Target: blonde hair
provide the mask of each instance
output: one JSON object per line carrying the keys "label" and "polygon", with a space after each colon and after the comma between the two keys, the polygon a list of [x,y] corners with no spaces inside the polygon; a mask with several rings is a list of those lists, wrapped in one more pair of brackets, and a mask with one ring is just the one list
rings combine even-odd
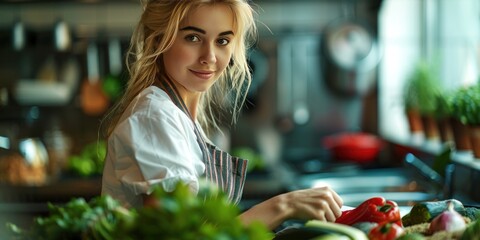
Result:
{"label": "blonde hair", "polygon": [[164,68],[161,55],[172,46],[177,34],[180,23],[193,9],[203,5],[224,4],[230,7],[234,15],[234,30],[239,37],[235,38],[235,47],[232,54],[231,62],[225,71],[212,87],[202,95],[198,108],[197,119],[202,126],[207,130],[218,127],[219,114],[217,110],[230,110],[233,122],[235,122],[243,105],[251,80],[251,75],[246,56],[247,50],[253,45],[257,32],[253,14],[255,13],[247,0],[149,0],[144,2],[144,10],[139,22],[132,35],[130,46],[127,53],[126,62],[130,77],[124,95],[112,108],[103,121],[107,122],[105,130],[106,137],[110,136],[127,107],[141,91],[155,83],[156,79],[166,81],[167,77]]}

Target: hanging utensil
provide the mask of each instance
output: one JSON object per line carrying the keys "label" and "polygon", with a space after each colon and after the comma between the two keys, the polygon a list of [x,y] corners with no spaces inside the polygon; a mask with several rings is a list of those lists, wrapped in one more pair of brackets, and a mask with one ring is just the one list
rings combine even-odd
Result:
{"label": "hanging utensil", "polygon": [[47,164],[48,162],[48,154],[45,146],[41,140],[37,138],[25,138],[27,139],[22,139],[20,140],[18,145],[18,149],[20,152],[24,157],[27,163],[32,166],[42,166]]}
{"label": "hanging utensil", "polygon": [[341,95],[349,97],[361,96],[367,93],[374,85],[375,69],[380,60],[380,53],[376,38],[368,22],[357,17],[354,10],[355,6],[352,2],[348,3],[342,1],[344,16],[334,20],[328,24],[324,30],[322,45],[323,53],[326,59],[324,68],[326,84],[335,92]]}
{"label": "hanging utensil", "polygon": [[12,46],[13,50],[19,53],[19,59],[20,57],[19,65],[18,69],[20,70],[20,78],[30,78],[33,69],[32,66],[30,54],[26,49],[28,44],[28,33],[27,28],[24,22],[20,18],[13,23],[11,35],[12,35]]}
{"label": "hanging utensil", "polygon": [[68,50],[71,46],[71,34],[68,25],[65,21],[60,19],[55,23],[54,28],[54,45],[56,50],[60,51],[64,51]]}
{"label": "hanging utensil", "polygon": [[25,24],[20,20],[18,20],[14,22],[12,30],[12,45],[14,50],[19,51],[24,49],[26,45],[26,33]]}
{"label": "hanging utensil", "polygon": [[116,38],[113,38],[109,40],[108,48],[109,66],[110,74],[118,76],[121,72],[122,68],[122,64],[121,59],[122,59],[120,39]]}
{"label": "hanging utensil", "polygon": [[327,60],[327,65],[325,69],[327,84],[334,90],[345,95],[352,96],[362,95],[369,91],[373,85],[374,75],[374,70],[378,63],[380,58],[376,39],[365,24],[357,19],[340,19],[329,24],[325,31],[324,45],[324,50]]}
{"label": "hanging utensil", "polygon": [[309,62],[308,55],[309,47],[307,43],[303,42],[297,36],[293,36],[285,39],[279,44],[278,50],[279,50],[278,54],[280,61],[280,66],[278,70],[277,106],[279,117],[277,125],[282,132],[287,132],[292,130],[295,125],[304,125],[311,119],[308,103],[308,80]]}
{"label": "hanging utensil", "polygon": [[116,100],[121,94],[123,90],[121,81],[120,77],[122,69],[122,60],[121,47],[121,43],[119,38],[111,38],[108,44],[108,53],[109,73],[105,79],[103,83],[103,88],[105,92],[112,101]]}
{"label": "hanging utensil", "polygon": [[99,58],[97,44],[98,43],[92,42],[87,46],[87,79],[83,81],[81,92],[81,104],[83,112],[87,115],[94,116],[98,116],[104,113],[107,109],[109,105],[109,100],[102,88],[102,83],[100,79],[99,66]]}
{"label": "hanging utensil", "polygon": [[277,48],[279,61],[278,62],[279,66],[277,70],[278,70],[277,87],[277,98],[276,96],[277,104],[277,114],[278,114],[276,122],[277,127],[280,131],[284,133],[292,131],[295,125],[293,118],[292,107],[293,109],[293,97],[291,92],[293,87],[293,84],[291,78],[293,70],[293,62],[291,54],[292,48],[291,40],[287,38],[283,38],[279,43]]}
{"label": "hanging utensil", "polygon": [[304,125],[309,121],[310,117],[310,112],[308,106],[308,91],[309,93],[308,78],[309,65],[308,58],[308,44],[305,43],[292,49],[292,57],[293,61],[297,63],[297,71],[293,72],[291,78],[295,84],[292,83],[293,91],[293,118],[294,122],[298,125]]}

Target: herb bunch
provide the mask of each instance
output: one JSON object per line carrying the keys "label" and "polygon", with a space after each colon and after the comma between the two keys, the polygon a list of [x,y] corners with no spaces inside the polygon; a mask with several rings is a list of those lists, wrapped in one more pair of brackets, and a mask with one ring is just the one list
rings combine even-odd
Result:
{"label": "herb bunch", "polygon": [[62,206],[49,204],[50,215],[36,218],[30,230],[23,230],[12,224],[8,225],[15,239],[23,240],[90,239],[123,239],[128,240],[132,239],[199,240],[265,240],[273,238],[273,234],[259,221],[246,226],[241,223],[238,217],[240,211],[238,207],[230,203],[225,194],[210,184],[202,183],[198,194],[194,195],[186,184],[179,182],[173,192],[167,192],[160,188],[155,188],[151,196],[154,202],[139,209],[127,209],[123,207],[115,200],[108,196],[99,196],[88,202],[81,198],[74,199]]}

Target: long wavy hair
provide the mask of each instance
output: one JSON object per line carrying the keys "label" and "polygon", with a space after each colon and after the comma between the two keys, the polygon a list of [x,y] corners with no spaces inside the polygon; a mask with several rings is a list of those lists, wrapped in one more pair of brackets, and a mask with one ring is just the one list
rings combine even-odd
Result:
{"label": "long wavy hair", "polygon": [[197,119],[202,126],[207,132],[211,129],[218,128],[219,110],[230,113],[234,124],[244,103],[251,80],[251,74],[247,60],[247,50],[256,42],[257,32],[254,16],[255,12],[247,0],[143,0],[143,13],[132,35],[126,58],[127,69],[130,77],[123,95],[105,116],[103,123],[105,137],[110,136],[128,106],[141,91],[154,84],[156,80],[166,81],[167,79],[161,55],[171,47],[178,33],[180,23],[191,11],[203,5],[224,4],[230,7],[234,16],[234,30],[237,35],[231,61],[220,77],[211,88],[202,94],[198,108]]}

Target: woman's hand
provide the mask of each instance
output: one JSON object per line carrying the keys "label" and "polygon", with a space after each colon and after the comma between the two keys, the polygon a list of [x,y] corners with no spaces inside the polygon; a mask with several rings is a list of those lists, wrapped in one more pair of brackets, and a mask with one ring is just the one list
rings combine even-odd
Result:
{"label": "woman's hand", "polygon": [[298,190],[281,194],[265,201],[253,207],[242,214],[240,218],[243,222],[247,224],[253,221],[258,220],[264,222],[270,229],[274,229],[286,220],[290,219],[309,220],[314,219],[333,222],[342,214],[341,209],[343,202],[339,195],[329,187],[321,187],[317,188]]}
{"label": "woman's hand", "polygon": [[343,202],[339,195],[334,191],[328,187],[319,187],[321,188],[304,189],[286,193],[279,196],[282,207],[286,213],[289,213],[287,218],[291,218],[305,220],[315,219],[320,220],[334,222],[336,218],[341,216],[341,209]]}

